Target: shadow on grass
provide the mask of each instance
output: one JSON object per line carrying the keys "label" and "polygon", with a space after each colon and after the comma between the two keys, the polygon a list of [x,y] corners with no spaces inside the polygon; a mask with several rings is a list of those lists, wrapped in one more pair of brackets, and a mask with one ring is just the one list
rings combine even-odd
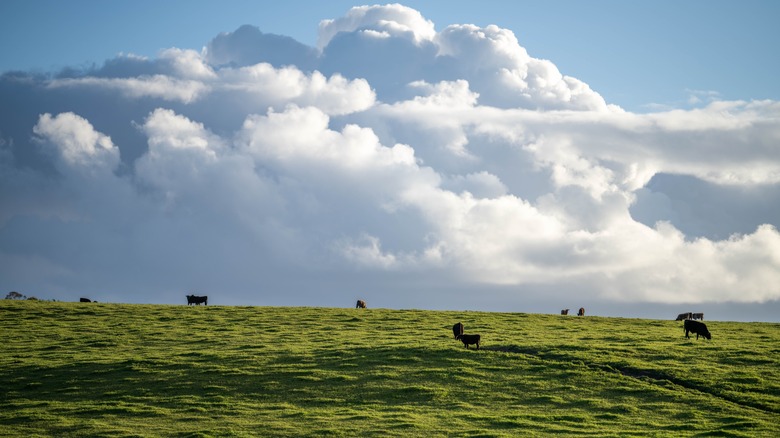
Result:
{"label": "shadow on grass", "polygon": [[[276,354],[272,357],[253,358],[252,354],[226,361],[214,355],[179,355],[163,360],[145,359],[110,362],[82,362],[58,366],[20,366],[8,368],[0,377],[0,386],[3,390],[0,400],[5,406],[41,402],[70,405],[103,403],[110,404],[123,401],[183,410],[195,406],[207,406],[225,399],[248,399],[309,405],[343,403],[350,405],[365,403],[398,404],[429,403],[446,394],[445,386],[429,379],[433,374],[436,379],[446,379],[430,371],[448,366],[452,352],[415,348],[363,348],[351,350],[325,350],[302,354]],[[148,410],[122,412],[127,415],[150,415]],[[87,417],[95,413],[73,408],[76,415]]]}
{"label": "shadow on grass", "polygon": [[594,371],[612,373],[639,380],[656,386],[669,387],[676,386],[710,395],[732,403],[761,410],[768,413],[780,413],[776,406],[729,394],[714,386],[681,378],[673,373],[657,368],[646,368],[628,365],[619,361],[595,361],[589,360],[587,355],[575,354],[579,351],[584,351],[588,349],[569,346],[559,346],[552,349],[513,345],[499,345],[482,348],[485,350],[526,355],[547,362],[551,368],[560,368],[569,365],[583,366]]}

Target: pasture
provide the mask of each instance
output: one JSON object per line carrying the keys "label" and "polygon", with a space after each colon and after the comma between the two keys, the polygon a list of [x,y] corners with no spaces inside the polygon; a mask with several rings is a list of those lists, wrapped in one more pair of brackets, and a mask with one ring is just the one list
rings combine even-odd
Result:
{"label": "pasture", "polygon": [[[0,305],[0,404],[0,436],[86,436],[119,437],[142,436],[411,436],[780,436],[780,324],[706,321],[713,340],[685,339],[681,321],[657,320],[504,313],[370,309],[346,308],[180,306],[42,302],[1,300]],[[460,320],[468,333],[482,334],[481,350],[467,349],[453,337],[452,325]]]}

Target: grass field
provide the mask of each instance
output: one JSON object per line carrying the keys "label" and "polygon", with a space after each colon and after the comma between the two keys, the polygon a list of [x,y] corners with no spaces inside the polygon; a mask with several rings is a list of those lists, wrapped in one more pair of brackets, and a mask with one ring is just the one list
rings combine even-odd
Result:
{"label": "grass field", "polygon": [[[1,300],[0,305],[0,436],[535,436],[780,436],[780,324],[707,321],[713,340],[685,339],[680,321],[502,313],[337,308],[180,306],[42,302]],[[469,351],[453,338],[451,326],[461,320],[469,333],[482,334],[482,349]]]}

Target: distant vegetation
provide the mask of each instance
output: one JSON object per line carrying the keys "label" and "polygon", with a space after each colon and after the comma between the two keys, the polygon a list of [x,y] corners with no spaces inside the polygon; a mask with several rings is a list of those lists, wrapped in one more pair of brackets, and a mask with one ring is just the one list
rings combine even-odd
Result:
{"label": "distant vegetation", "polygon": [[[780,324],[706,321],[713,340],[685,339],[681,321],[500,313],[400,310],[340,308],[298,308],[136,305],[0,300],[0,329],[4,339],[0,359],[0,436],[410,436],[558,436],[588,434],[596,436],[780,436]],[[453,337],[452,325],[460,320],[465,326],[465,334],[481,334],[480,350],[468,349]]]}

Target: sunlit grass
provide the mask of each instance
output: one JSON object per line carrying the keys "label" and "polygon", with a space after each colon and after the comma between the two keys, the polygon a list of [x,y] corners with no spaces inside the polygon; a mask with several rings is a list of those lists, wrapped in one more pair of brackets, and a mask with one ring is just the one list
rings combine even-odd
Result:
{"label": "sunlit grass", "polygon": [[[681,322],[633,319],[499,313],[368,309],[126,305],[83,303],[22,302],[0,301],[0,326],[3,342],[0,358],[0,436],[304,436],[308,435],[381,436],[444,436],[593,435],[597,436],[660,435],[780,436],[780,324],[706,321],[714,340],[684,339]],[[482,350],[466,350],[452,335],[452,323],[463,321],[467,332],[482,334]]]}

